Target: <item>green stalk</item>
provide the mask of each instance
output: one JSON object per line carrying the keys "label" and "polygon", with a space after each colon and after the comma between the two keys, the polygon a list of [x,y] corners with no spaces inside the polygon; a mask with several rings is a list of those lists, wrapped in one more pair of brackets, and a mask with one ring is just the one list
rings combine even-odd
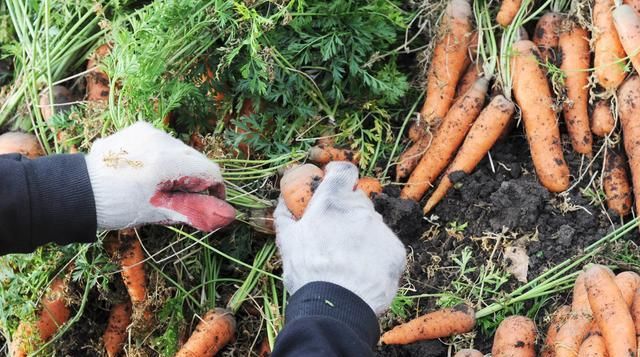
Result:
{"label": "green stalk", "polygon": [[244,282],[228,302],[227,308],[234,313],[236,313],[240,307],[255,288],[262,274],[267,273],[264,271],[265,266],[274,254],[276,250],[274,242],[270,241],[264,245],[260,251],[256,255],[250,272]]}

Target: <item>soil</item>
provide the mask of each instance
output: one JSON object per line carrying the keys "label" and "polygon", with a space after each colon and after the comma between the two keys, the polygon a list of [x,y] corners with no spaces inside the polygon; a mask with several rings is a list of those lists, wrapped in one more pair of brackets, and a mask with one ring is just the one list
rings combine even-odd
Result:
{"label": "soil", "polygon": [[[529,256],[528,279],[534,278],[547,268],[567,259],[612,230],[612,226],[600,205],[590,205],[579,188],[586,187],[593,174],[600,171],[601,158],[597,159],[582,180],[565,198],[550,193],[539,184],[535,176],[526,139],[515,133],[491,151],[492,162],[486,157],[470,176],[458,171],[450,176],[455,183],[454,187],[433,211],[423,220],[420,204],[399,199],[399,188],[392,185],[374,199],[376,208],[407,247],[410,255],[407,280],[416,290],[410,294],[439,293],[447,289],[458,274],[458,270],[440,268],[457,266],[452,259],[466,247],[472,247],[473,255],[468,266],[479,266],[491,259],[499,265],[507,266],[511,263],[502,258],[503,249],[514,244],[525,248]],[[402,346],[385,346],[377,348],[377,356],[447,356],[450,348],[442,341],[429,341]],[[565,146],[565,157],[574,176],[587,166],[588,161],[581,163],[581,157]],[[436,308],[435,299],[422,299],[411,313],[430,311]],[[475,346],[485,353],[490,352],[491,338],[478,333]],[[502,288],[508,292],[519,283],[512,278]],[[388,328],[399,321],[387,321],[383,320],[383,328]],[[451,230],[452,224],[463,228]],[[500,245],[495,247],[499,235]],[[542,319],[545,314],[541,313],[537,316]]]}

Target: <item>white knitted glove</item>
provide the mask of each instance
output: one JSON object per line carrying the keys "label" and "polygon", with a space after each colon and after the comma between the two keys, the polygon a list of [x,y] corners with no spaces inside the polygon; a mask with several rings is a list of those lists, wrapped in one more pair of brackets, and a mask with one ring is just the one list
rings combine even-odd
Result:
{"label": "white knitted glove", "polygon": [[231,223],[235,218],[235,209],[225,201],[225,190],[219,167],[200,153],[176,139],[144,122],[139,122],[111,136],[95,141],[90,152],[85,158],[95,198],[98,228],[112,230],[152,223],[170,224],[175,223],[185,223],[203,231],[212,231]]}
{"label": "white knitted glove", "polygon": [[399,279],[404,269],[406,262],[404,245],[384,223],[381,215],[376,212],[370,199],[360,190],[355,190],[358,178],[358,170],[353,164],[345,162],[333,162],[326,166],[324,179],[315,192],[301,219],[296,221],[281,198],[274,214],[277,236],[277,242],[283,263],[284,285],[291,295],[307,283],[319,281],[330,282],[341,286],[353,292],[366,302],[378,316],[389,307],[397,291]]}

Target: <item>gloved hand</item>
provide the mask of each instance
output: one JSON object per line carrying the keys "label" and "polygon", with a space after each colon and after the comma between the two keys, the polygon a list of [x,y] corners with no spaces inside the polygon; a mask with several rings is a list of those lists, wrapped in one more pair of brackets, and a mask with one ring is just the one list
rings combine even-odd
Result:
{"label": "gloved hand", "polygon": [[358,170],[353,164],[345,162],[332,162],[326,166],[324,179],[315,192],[300,221],[294,218],[281,198],[274,214],[277,236],[277,243],[283,261],[284,285],[291,295],[307,283],[319,281],[331,282],[352,291],[367,303],[377,315],[382,314],[390,305],[397,291],[400,277],[406,264],[405,249],[402,243],[384,223],[381,215],[376,212],[370,199],[360,190],[354,190],[358,179]]}
{"label": "gloved hand", "polygon": [[225,201],[225,190],[219,167],[200,153],[176,139],[144,122],[139,122],[111,136],[95,141],[90,152],[85,158],[95,198],[98,228],[103,229],[119,229],[151,223],[185,223],[203,231],[212,231],[231,223],[235,218],[235,209]]}

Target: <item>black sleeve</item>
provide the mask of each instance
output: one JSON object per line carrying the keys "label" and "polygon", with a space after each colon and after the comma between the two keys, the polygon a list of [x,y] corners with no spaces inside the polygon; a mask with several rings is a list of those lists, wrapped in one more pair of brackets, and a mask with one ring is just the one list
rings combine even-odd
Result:
{"label": "black sleeve", "polygon": [[27,253],[48,242],[54,242],[62,245],[74,242],[92,242],[96,240],[96,213],[93,193],[84,157],[80,154],[66,155],[57,155],[31,160],[16,154],[0,155],[0,255],[11,253]]}
{"label": "black sleeve", "polygon": [[338,285],[326,282],[313,282],[302,287],[291,297],[285,312],[285,326],[276,339],[272,357],[301,356],[373,356],[373,348],[379,339],[380,331],[377,319],[373,311],[365,302],[352,292]]}

